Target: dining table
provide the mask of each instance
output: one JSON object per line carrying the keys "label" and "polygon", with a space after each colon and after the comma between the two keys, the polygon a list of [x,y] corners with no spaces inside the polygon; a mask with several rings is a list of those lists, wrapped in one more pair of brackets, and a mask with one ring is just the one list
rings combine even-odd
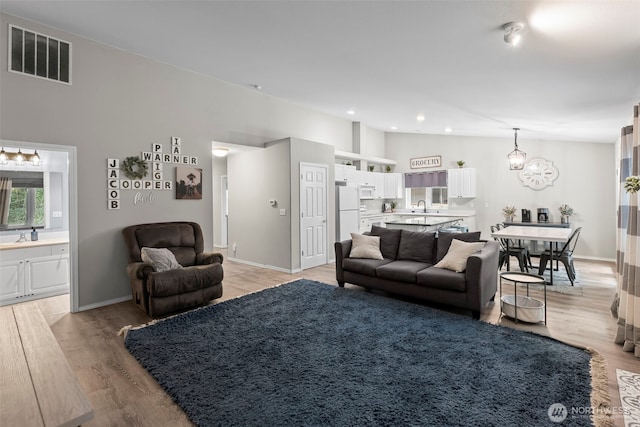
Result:
{"label": "dining table", "polygon": [[[506,243],[506,252],[509,253],[509,242],[511,239],[518,240],[535,240],[548,242],[549,246],[551,268],[550,273],[549,284],[553,286],[553,266],[554,252],[553,247],[554,243],[561,243],[563,244],[567,242],[572,232],[571,228],[518,226],[508,226],[492,233],[491,236],[497,239],[503,239]],[[507,271],[510,270],[509,258],[507,256]]]}

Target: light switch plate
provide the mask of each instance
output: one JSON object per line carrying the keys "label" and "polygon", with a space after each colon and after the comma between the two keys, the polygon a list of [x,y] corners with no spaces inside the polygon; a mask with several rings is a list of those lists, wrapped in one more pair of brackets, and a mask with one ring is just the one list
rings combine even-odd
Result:
{"label": "light switch plate", "polygon": [[286,216],[287,212],[286,214],[286,209],[280,209],[280,216]]}

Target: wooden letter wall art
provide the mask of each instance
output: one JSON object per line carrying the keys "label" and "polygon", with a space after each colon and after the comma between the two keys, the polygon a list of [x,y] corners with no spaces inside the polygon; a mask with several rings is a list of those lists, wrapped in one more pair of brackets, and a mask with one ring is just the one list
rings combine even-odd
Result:
{"label": "wooden letter wall art", "polygon": [[135,191],[133,199],[134,205],[141,203],[153,203],[156,197],[153,191],[170,191],[174,189],[173,177],[165,176],[165,165],[198,166],[198,157],[183,155],[180,137],[171,137],[171,143],[168,153],[163,152],[163,144],[153,143],[151,152],[141,152],[140,157],[128,157],[124,160],[113,158],[107,159],[107,176],[108,210],[115,210],[120,209],[121,191]]}

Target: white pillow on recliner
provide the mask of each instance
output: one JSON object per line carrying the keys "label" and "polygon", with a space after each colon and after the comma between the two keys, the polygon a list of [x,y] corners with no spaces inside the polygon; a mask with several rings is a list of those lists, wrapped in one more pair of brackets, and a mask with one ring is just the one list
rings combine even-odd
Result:
{"label": "white pillow on recliner", "polygon": [[156,272],[160,272],[183,268],[177,261],[174,254],[169,249],[163,248],[155,248],[143,247],[141,250],[141,258],[143,262],[151,264]]}

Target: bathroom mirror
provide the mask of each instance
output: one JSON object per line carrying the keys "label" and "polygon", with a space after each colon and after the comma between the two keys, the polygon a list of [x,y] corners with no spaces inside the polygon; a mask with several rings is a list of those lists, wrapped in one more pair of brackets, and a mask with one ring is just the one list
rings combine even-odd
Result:
{"label": "bathroom mirror", "polygon": [[37,151],[43,160],[40,166],[22,165],[16,165],[9,162],[0,165],[0,233],[13,233],[18,230],[34,228],[48,230],[63,230],[68,229],[68,169],[67,153],[56,152]]}

